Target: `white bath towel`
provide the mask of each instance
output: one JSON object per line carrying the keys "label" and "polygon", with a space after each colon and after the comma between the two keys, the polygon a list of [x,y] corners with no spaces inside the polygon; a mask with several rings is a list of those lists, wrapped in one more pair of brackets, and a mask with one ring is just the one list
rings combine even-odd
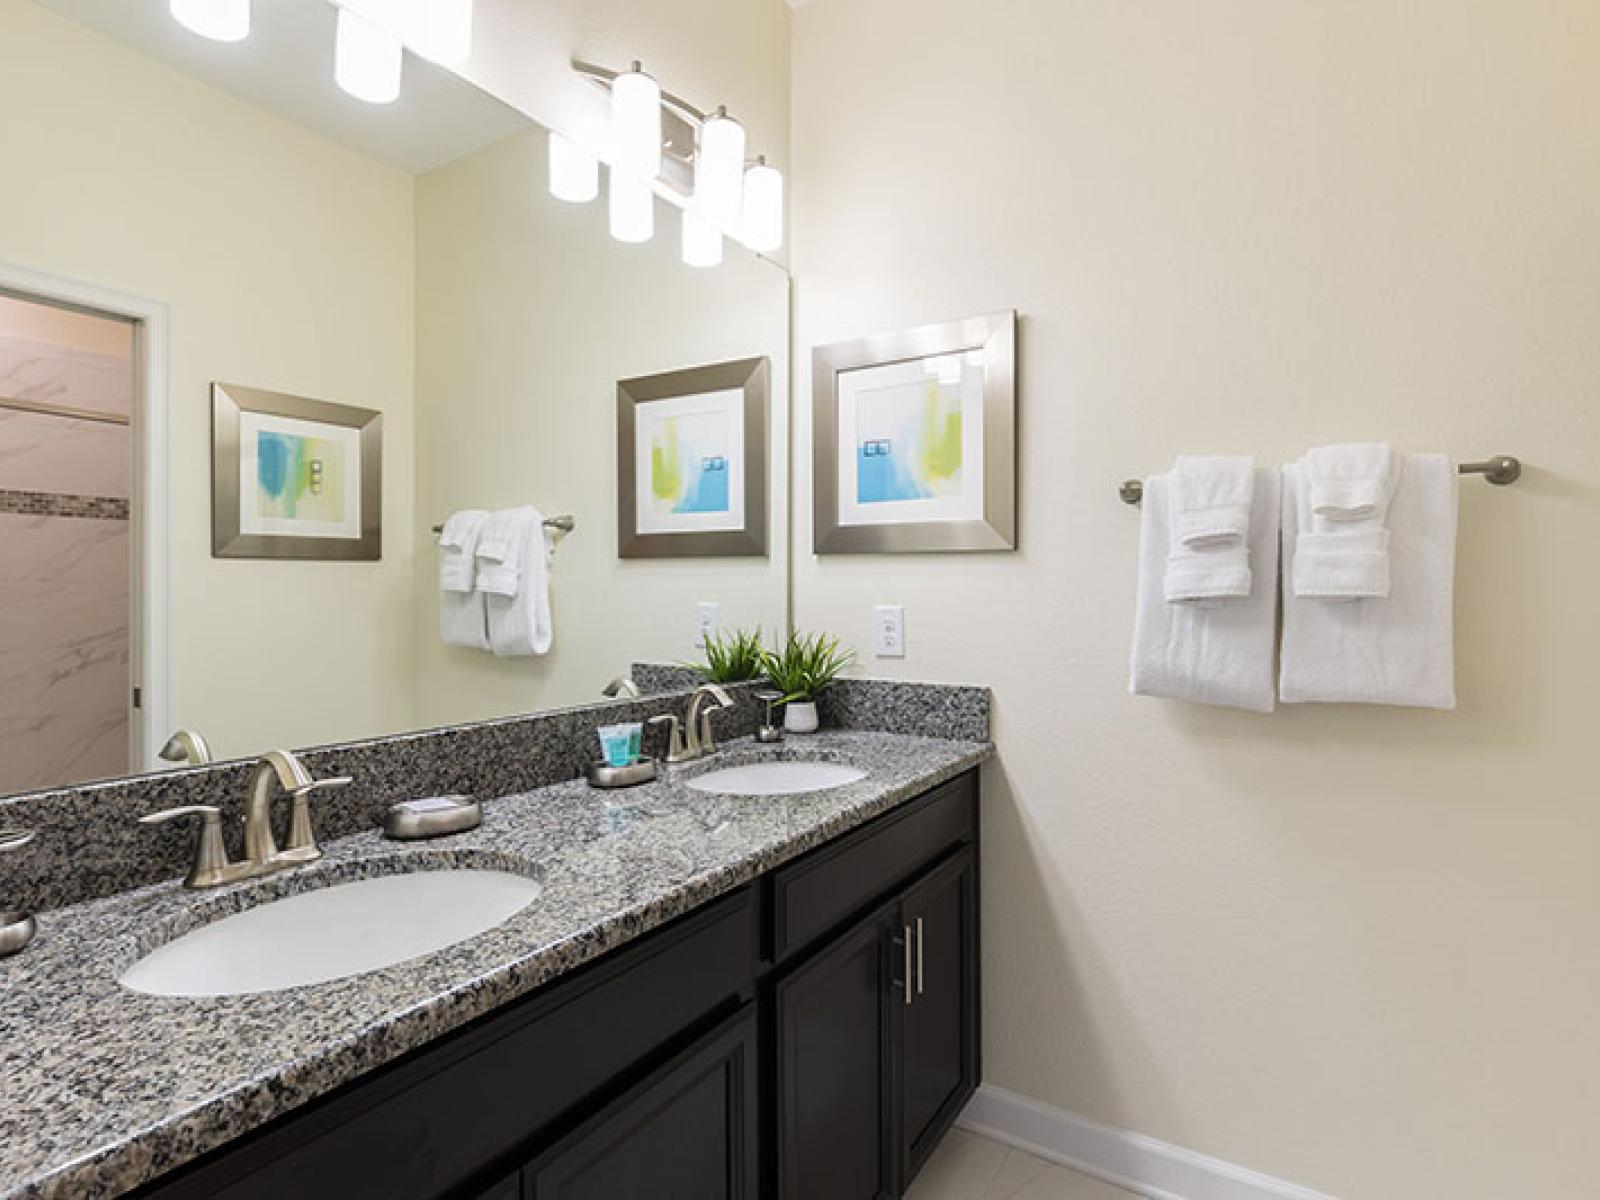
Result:
{"label": "white bath towel", "polygon": [[549,651],[553,638],[549,592],[549,570],[552,539],[540,513],[531,507],[520,511],[524,515],[518,526],[518,544],[515,555],[518,566],[518,583],[512,595],[491,591],[486,598],[491,647],[496,655],[502,657],[542,655]]}
{"label": "white bath towel", "polygon": [[1299,596],[1293,575],[1300,568],[1295,546],[1305,522],[1300,512],[1309,502],[1305,474],[1297,463],[1284,468],[1282,528],[1284,537],[1283,626],[1279,694],[1284,702],[1349,702],[1445,708],[1454,708],[1452,603],[1458,492],[1455,464],[1442,455],[1403,455],[1388,512],[1391,587],[1389,597],[1339,601]]}
{"label": "white bath towel", "polygon": [[1168,603],[1164,597],[1164,580],[1170,548],[1171,482],[1168,476],[1153,476],[1145,482],[1141,526],[1140,567],[1130,683],[1131,692],[1270,713],[1274,706],[1273,668],[1278,550],[1278,477],[1275,471],[1259,470],[1254,475],[1247,553],[1253,581],[1248,597],[1205,605]]}
{"label": "white bath towel", "polygon": [[521,555],[525,540],[525,526],[531,514],[536,517],[537,511],[528,506],[501,510],[490,514],[481,532],[476,551],[476,589],[492,595],[513,596],[517,593],[521,567]]}
{"label": "white bath towel", "polygon": [[1303,459],[1310,511],[1318,518],[1332,522],[1384,520],[1397,477],[1400,458],[1385,443],[1354,443],[1318,447],[1308,451]]}
{"label": "white bath towel", "polygon": [[483,650],[490,648],[484,595],[475,590],[476,550],[482,530],[489,517],[489,513],[478,510],[464,510],[453,514],[445,521],[439,539],[440,630],[445,644]]}
{"label": "white bath towel", "polygon": [[1172,531],[1174,544],[1195,548],[1230,544],[1242,547],[1247,540],[1255,469],[1254,459],[1247,456],[1178,456],[1173,469],[1173,514]]}

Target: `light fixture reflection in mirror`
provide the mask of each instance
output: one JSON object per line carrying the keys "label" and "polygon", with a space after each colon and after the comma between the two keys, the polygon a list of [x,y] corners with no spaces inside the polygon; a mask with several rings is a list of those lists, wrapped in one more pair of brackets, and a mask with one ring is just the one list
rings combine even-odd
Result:
{"label": "light fixture reflection in mirror", "polygon": [[399,97],[403,59],[402,44],[398,36],[381,28],[362,14],[341,5],[338,12],[335,54],[335,77],[339,87],[355,98],[374,104],[390,103]]}
{"label": "light fixture reflection in mirror", "polygon": [[720,266],[723,260],[723,236],[716,226],[691,209],[685,208],[682,212],[682,233],[681,252],[683,262],[690,267],[707,268]]}
{"label": "light fixture reflection in mirror", "polygon": [[250,30],[250,0],[170,0],[170,14],[186,28],[200,36],[219,42],[238,42],[248,37]]}
{"label": "light fixture reflection in mirror", "polygon": [[440,65],[453,66],[465,63],[470,56],[472,40],[473,0],[423,0],[421,53],[426,57]]}
{"label": "light fixture reflection in mirror", "polygon": [[599,189],[599,165],[597,155],[591,150],[554,131],[549,134],[548,158],[549,190],[555,198],[572,203],[584,203],[596,199]]}
{"label": "light fixture reflection in mirror", "polygon": [[762,155],[744,174],[743,203],[740,238],[748,248],[758,253],[771,253],[781,248],[783,237],[783,178],[781,172],[766,163]]}
{"label": "light fixture reflection in mirror", "polygon": [[720,109],[702,125],[695,163],[694,199],[708,220],[727,228],[736,228],[740,219],[746,142],[744,126]]}
{"label": "light fixture reflection in mirror", "polygon": [[608,192],[609,231],[612,237],[624,243],[645,243],[652,238],[654,231],[654,196],[650,185],[626,174],[613,167],[611,171]]}

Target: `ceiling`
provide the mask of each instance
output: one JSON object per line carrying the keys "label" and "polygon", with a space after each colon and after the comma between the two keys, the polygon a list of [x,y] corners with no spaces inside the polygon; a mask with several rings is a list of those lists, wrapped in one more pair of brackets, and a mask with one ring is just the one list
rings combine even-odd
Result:
{"label": "ceiling", "polygon": [[391,105],[370,105],[344,94],[333,81],[333,63],[336,11],[327,0],[270,0],[253,4],[251,37],[238,44],[215,43],[188,32],[171,17],[166,0],[34,0],[44,6],[107,35],[212,86],[367,155],[413,173],[422,173],[529,127],[529,119],[445,69],[407,53],[401,97]]}

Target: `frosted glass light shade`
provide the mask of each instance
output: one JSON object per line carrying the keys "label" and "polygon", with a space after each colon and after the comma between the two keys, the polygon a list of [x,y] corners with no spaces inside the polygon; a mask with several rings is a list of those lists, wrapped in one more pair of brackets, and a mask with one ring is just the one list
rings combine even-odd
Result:
{"label": "frosted glass light shade", "polygon": [[709,220],[726,228],[736,228],[740,218],[746,137],[743,125],[720,110],[718,114],[708,119],[701,128],[699,145],[695,161],[694,198],[699,209]]}
{"label": "frosted glass light shade", "polygon": [[654,196],[649,184],[613,169],[610,175],[608,201],[609,230],[612,237],[624,243],[642,243],[650,240],[654,232]]}
{"label": "frosted glass light shade", "polygon": [[335,74],[337,85],[354,97],[373,104],[390,103],[399,97],[403,55],[401,41],[397,35],[381,28],[366,17],[348,8],[341,7],[338,11],[335,54]]}
{"label": "frosted glass light shade", "polygon": [[706,268],[719,266],[723,260],[723,235],[717,227],[696,212],[686,208],[682,213],[682,235],[681,250],[683,262],[688,266]]}
{"label": "frosted glass light shade", "polygon": [[589,202],[597,197],[599,188],[599,168],[597,156],[593,151],[553,131],[549,135],[548,167],[549,171],[549,189],[552,195],[561,200],[576,203]]}
{"label": "frosted glass light shade", "polygon": [[610,115],[611,161],[614,166],[645,181],[654,179],[660,170],[662,149],[661,95],[659,85],[635,63],[632,70],[620,74],[612,81]]}
{"label": "frosted glass light shade", "polygon": [[186,28],[199,35],[220,42],[237,42],[246,38],[250,30],[250,0],[170,0],[170,14]]}
{"label": "frosted glass light shade", "polygon": [[449,66],[459,65],[467,61],[471,54],[473,18],[473,0],[412,0],[422,4],[419,52],[432,61]]}
{"label": "frosted glass light shade", "polygon": [[780,248],[783,240],[784,210],[784,186],[782,173],[765,163],[764,158],[745,172],[743,188],[743,211],[740,236],[745,245],[759,253],[770,253]]}

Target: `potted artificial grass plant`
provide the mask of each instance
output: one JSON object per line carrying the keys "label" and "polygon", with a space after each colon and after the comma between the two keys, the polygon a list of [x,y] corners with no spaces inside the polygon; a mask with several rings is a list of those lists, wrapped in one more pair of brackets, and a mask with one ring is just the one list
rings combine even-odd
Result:
{"label": "potted artificial grass plant", "polygon": [[791,633],[781,650],[763,652],[764,672],[774,688],[783,694],[785,729],[795,733],[810,733],[818,729],[819,721],[816,700],[854,660],[854,653],[842,647],[836,638],[822,633],[811,634]]}
{"label": "potted artificial grass plant", "polygon": [[720,684],[742,682],[759,678],[764,671],[765,655],[760,629],[735,630],[725,634],[712,633],[707,635],[704,642],[705,664],[695,664],[695,670],[707,681]]}

